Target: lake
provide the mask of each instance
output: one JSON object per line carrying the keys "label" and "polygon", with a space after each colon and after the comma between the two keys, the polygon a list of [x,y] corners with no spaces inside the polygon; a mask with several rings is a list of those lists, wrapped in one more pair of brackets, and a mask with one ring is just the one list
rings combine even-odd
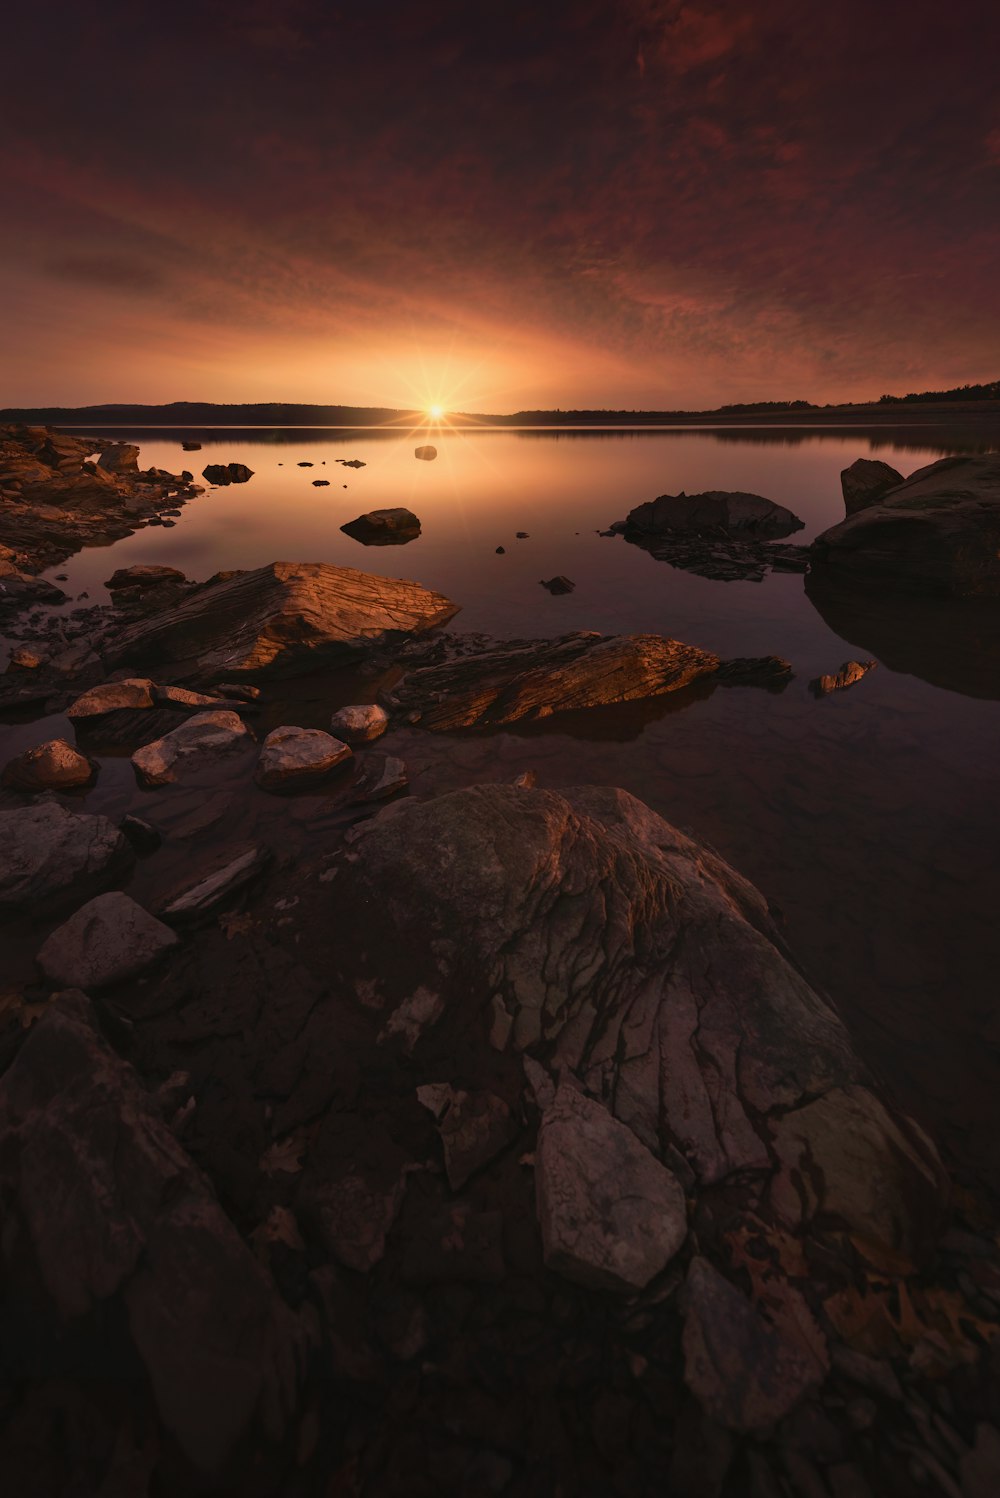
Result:
{"label": "lake", "polygon": [[[600,781],[623,786],[728,859],[758,885],[782,916],[790,945],[816,985],[830,995],[866,1055],[903,1102],[934,1131],[960,1169],[1000,1186],[1000,922],[997,917],[1000,804],[996,761],[1000,731],[1000,608],[812,597],[801,574],[770,574],[762,583],[712,581],[676,569],[604,530],[636,504],[666,492],[737,489],[760,493],[792,509],[806,524],[791,540],[803,543],[844,516],[839,471],[860,456],[878,456],[907,474],[949,452],[1000,445],[991,437],[938,425],[900,429],[708,428],[597,432],[538,430],[440,431],[242,430],[184,433],[203,442],[201,452],[182,453],[180,433],[102,429],[141,445],[140,465],[200,473],[207,463],[239,461],[255,471],[250,483],[207,491],[185,507],[173,528],[149,527],[112,546],[81,554],[59,568],[69,592],[100,602],[112,570],[138,563],[167,564],[197,579],[278,559],[324,561],[417,580],[462,604],[452,628],[526,639],[577,630],[661,632],[728,656],[775,654],[792,661],[795,677],[782,692],[719,687],[500,732],[441,736],[401,728],[384,742],[408,761],[415,795],[534,770],[543,787]],[[294,815],[246,783],[226,814],[243,833],[305,840],[322,837],[322,795],[305,797]],[[423,534],[407,546],[365,547],[341,532],[340,525],[371,509],[403,505],[418,513]],[[261,726],[287,721],[323,726],[335,701],[321,678],[282,689]],[[91,810],[148,813],[151,793],[139,791],[126,760],[108,763],[86,801]],[[881,662],[857,687],[817,701],[809,679],[867,655]],[[51,718],[0,729],[2,758],[69,725]],[[561,572],[577,584],[567,596],[551,597],[539,581]],[[415,461],[413,446],[429,439],[439,448],[434,462]],[[367,466],[347,469],[335,460],[358,458]]]}

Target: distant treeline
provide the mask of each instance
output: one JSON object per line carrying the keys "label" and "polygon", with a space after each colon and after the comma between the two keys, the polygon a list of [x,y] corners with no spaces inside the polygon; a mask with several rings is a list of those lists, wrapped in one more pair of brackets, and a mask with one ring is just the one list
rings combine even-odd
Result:
{"label": "distant treeline", "polygon": [[904,396],[884,395],[880,397],[880,404],[897,404],[966,401],[993,401],[1000,400],[1000,380],[982,384],[969,384],[944,391],[911,393]]}
{"label": "distant treeline", "polygon": [[204,402],[173,402],[160,405],[106,404],[70,408],[64,407],[12,408],[0,412],[0,420],[58,424],[70,421],[75,424],[101,426],[160,424],[181,427],[200,425],[323,426],[364,426],[404,420],[411,415],[415,421],[423,420],[422,416],[388,408],[378,408],[282,403],[221,404]]}

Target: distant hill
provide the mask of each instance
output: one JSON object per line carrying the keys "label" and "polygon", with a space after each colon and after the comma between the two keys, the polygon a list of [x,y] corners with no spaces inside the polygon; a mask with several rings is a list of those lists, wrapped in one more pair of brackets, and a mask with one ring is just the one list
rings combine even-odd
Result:
{"label": "distant hill", "polygon": [[1000,380],[984,384],[965,385],[944,391],[934,392],[911,393],[904,396],[882,395],[879,404],[942,403],[976,401],[1000,401]]}

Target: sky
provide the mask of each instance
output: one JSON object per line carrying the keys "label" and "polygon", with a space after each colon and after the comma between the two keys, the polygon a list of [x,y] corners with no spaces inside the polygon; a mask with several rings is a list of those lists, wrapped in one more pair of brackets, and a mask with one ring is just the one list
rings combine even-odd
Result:
{"label": "sky", "polygon": [[349,6],[322,0],[114,0],[11,3],[3,24],[7,59],[0,102],[1,405],[276,400],[501,412],[560,407],[691,409],[753,399],[852,400],[1000,378],[1000,9],[993,0],[572,0],[369,0]]}

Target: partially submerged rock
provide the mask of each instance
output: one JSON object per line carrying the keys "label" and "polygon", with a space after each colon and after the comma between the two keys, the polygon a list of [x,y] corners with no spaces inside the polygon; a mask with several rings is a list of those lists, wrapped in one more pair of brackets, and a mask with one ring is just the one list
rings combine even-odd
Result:
{"label": "partially submerged rock", "polygon": [[882,460],[859,459],[841,472],[841,484],[847,514],[851,515],[877,502],[886,492],[904,483],[903,475]]}
{"label": "partially submerged rock", "polygon": [[56,738],[35,746],[10,760],[4,768],[1,783],[24,791],[65,790],[87,785],[94,779],[97,769],[95,763],[62,738]]}
{"label": "partially submerged rock", "polygon": [[559,712],[658,696],[680,689],[716,671],[720,660],[710,653],[657,635],[606,636],[582,632],[551,640],[516,642],[409,672],[392,693],[392,703],[403,711],[420,710],[422,726],[441,731],[464,727],[478,727],[546,717]]}
{"label": "partially submerged rock", "polygon": [[281,726],[269,733],[262,745],[255,775],[256,782],[265,790],[284,790],[315,783],[352,758],[352,751],[346,743],[318,729],[305,729],[293,726]]}
{"label": "partially submerged rock", "polygon": [[176,568],[150,564],[139,564],[117,569],[104,584],[109,591],[116,592],[132,589],[149,590],[167,585],[173,586],[188,583],[185,574]]}
{"label": "partially submerged rock", "polygon": [[234,674],[268,670],[286,673],[310,669],[321,663],[350,659],[376,646],[441,624],[457,613],[457,605],[413,582],[379,577],[323,563],[275,563],[202,587],[184,601],[127,628],[109,644],[106,654],[112,660],[182,663],[195,673],[232,678]]}
{"label": "partially submerged rock", "polygon": [[420,520],[413,512],[403,507],[371,511],[340,527],[343,532],[367,545],[392,544],[403,544],[418,537],[421,529]]}
{"label": "partially submerged rock", "polygon": [[437,450],[435,446],[426,444],[415,448],[414,455],[417,459],[425,461],[433,461],[437,456]]}
{"label": "partially submerged rock", "polygon": [[122,680],[105,682],[86,691],[66,709],[66,716],[72,721],[76,721],[99,717],[105,714],[122,709],[141,709],[152,708],[154,704],[154,683],[146,678],[127,678]]}
{"label": "partially submerged rock", "polygon": [[266,868],[271,858],[270,850],[260,845],[253,844],[235,851],[229,850],[217,861],[219,866],[201,875],[166,902],[161,913],[165,919],[175,924],[188,924],[196,922],[211,914],[238,894]]}
{"label": "partially submerged rock", "polygon": [[225,486],[236,483],[246,483],[253,475],[253,471],[243,464],[236,462],[231,462],[227,464],[211,464],[206,466],[202,475],[210,484]]}
{"label": "partially submerged rock", "polygon": [[337,710],[332,716],[330,722],[330,731],[348,744],[361,744],[373,741],[382,735],[388,727],[389,721],[387,712],[377,703],[347,705]]}
{"label": "partially submerged rock", "polygon": [[576,584],[564,575],[557,575],[550,579],[541,581],[541,585],[554,595],[564,595],[573,591]]}
{"label": "partially submerged rock", "polygon": [[198,770],[223,758],[245,751],[255,740],[237,712],[227,709],[196,714],[161,738],[145,745],[132,755],[132,763],[141,782],[148,786],[157,786],[175,782],[182,773]]}
{"label": "partially submerged rock", "polygon": [[861,587],[889,588],[927,595],[959,597],[1000,596],[1000,454],[947,457],[919,470],[871,504],[821,534],[814,543],[813,567]]}
{"label": "partially submerged rock", "polygon": [[787,508],[758,495],[736,491],[707,491],[699,494],[665,494],[630,511],[627,518],[628,529],[648,535],[657,535],[667,533],[705,536],[715,534],[762,539],[783,537],[805,527],[803,522]]}
{"label": "partially submerged rock", "polygon": [[112,883],[132,866],[134,855],[124,836],[107,817],[71,812],[55,802],[44,801],[11,811],[0,811],[0,917],[20,912],[30,914],[63,908],[68,904],[79,903]]}
{"label": "partially submerged rock", "polygon": [[176,934],[123,892],[113,891],[98,896],[86,903],[48,937],[38,953],[38,964],[47,980],[60,987],[73,984],[90,991],[136,976],[160,960],[178,941]]}
{"label": "partially submerged rock", "polygon": [[811,682],[810,686],[815,695],[820,696],[846,689],[860,681],[869,672],[877,666],[877,662],[873,660],[860,661],[852,660],[844,663],[838,672],[822,675]]}

